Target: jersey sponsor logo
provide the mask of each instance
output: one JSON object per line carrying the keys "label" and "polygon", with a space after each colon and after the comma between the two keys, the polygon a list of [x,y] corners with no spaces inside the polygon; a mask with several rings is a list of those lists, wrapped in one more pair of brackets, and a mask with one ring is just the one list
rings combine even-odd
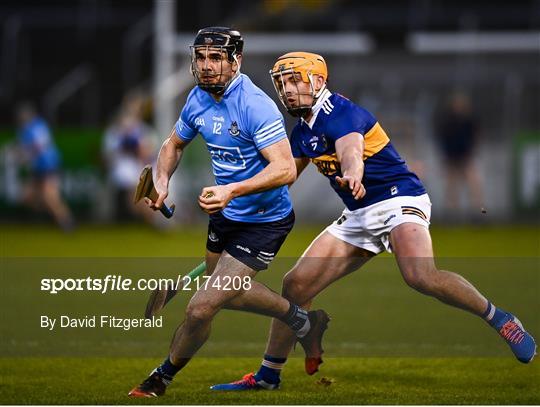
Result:
{"label": "jersey sponsor logo", "polygon": [[231,136],[238,136],[240,133],[237,122],[235,121],[233,122],[232,123],[230,129],[229,127],[229,132]]}
{"label": "jersey sponsor logo", "polygon": [[205,126],[205,122],[203,117],[197,117],[195,120],[195,125],[198,126]]}
{"label": "jersey sponsor logo", "polygon": [[213,165],[216,167],[223,169],[236,170],[241,170],[246,169],[246,161],[239,147],[235,147],[223,146],[207,143],[211,157]]}
{"label": "jersey sponsor logo", "polygon": [[223,116],[214,116],[213,115],[212,120],[215,121],[219,122],[224,123],[224,121],[225,121]]}

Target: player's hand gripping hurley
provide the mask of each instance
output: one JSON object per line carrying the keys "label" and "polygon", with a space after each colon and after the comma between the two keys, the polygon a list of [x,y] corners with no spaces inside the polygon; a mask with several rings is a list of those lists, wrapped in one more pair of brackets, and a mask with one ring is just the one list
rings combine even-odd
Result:
{"label": "player's hand gripping hurley", "polygon": [[[142,198],[146,198],[150,199],[154,203],[159,199],[159,195],[154,185],[152,173],[152,169],[151,165],[146,165],[143,169],[141,173],[139,183],[137,186],[136,192],[134,198],[134,203],[138,203]],[[169,208],[164,202],[159,209],[162,214],[167,218],[170,218],[174,215],[175,206],[173,203]]]}

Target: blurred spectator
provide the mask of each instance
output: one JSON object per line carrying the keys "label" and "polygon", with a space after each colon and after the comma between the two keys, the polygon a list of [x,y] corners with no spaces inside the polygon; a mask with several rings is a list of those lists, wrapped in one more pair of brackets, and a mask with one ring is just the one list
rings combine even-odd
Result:
{"label": "blurred spectator", "polygon": [[464,93],[456,93],[451,98],[437,119],[436,128],[438,139],[438,145],[443,156],[446,180],[445,193],[445,202],[448,209],[455,213],[459,208],[459,199],[462,185],[466,187],[468,200],[477,209],[483,207],[483,198],[481,178],[474,161],[478,138],[478,123],[472,112],[470,99]]}
{"label": "blurred spectator", "polygon": [[21,163],[29,169],[30,179],[23,187],[22,200],[25,205],[37,211],[44,209],[50,213],[63,230],[68,231],[72,230],[74,226],[73,218],[69,209],[61,197],[59,175],[61,163],[60,153],[54,143],[49,127],[43,118],[39,117],[36,110],[30,102],[24,102],[16,108],[16,118],[18,125],[18,157]]}
{"label": "blurred spectator", "polygon": [[133,198],[142,168],[147,164],[151,164],[155,159],[156,144],[154,132],[142,119],[144,99],[141,95],[128,95],[125,100],[115,121],[106,131],[104,139],[103,151],[107,166],[109,180],[114,192],[114,218],[118,221],[129,221],[141,216],[148,222],[152,223],[153,212],[148,210],[144,205],[133,205]]}

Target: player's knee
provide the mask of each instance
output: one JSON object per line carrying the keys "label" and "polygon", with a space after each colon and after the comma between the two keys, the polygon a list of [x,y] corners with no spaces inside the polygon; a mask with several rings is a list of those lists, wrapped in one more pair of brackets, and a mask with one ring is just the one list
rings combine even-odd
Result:
{"label": "player's knee", "polygon": [[189,304],[186,310],[186,322],[191,326],[198,326],[206,323],[210,321],[215,313],[213,308],[209,304],[201,303],[192,303],[194,304]]}
{"label": "player's knee", "polygon": [[415,264],[409,266],[402,269],[402,274],[404,279],[408,286],[418,291],[425,293],[429,293],[435,288],[437,279],[437,271],[435,268],[428,265]]}
{"label": "player's knee", "polygon": [[309,286],[309,282],[302,277],[300,273],[295,273],[293,270],[285,275],[283,282],[283,296],[287,299],[298,304],[302,304],[310,299],[308,296]]}
{"label": "player's knee", "polygon": [[413,273],[409,273],[406,275],[404,275],[404,279],[408,286],[416,290],[421,292],[425,292],[426,286],[426,282],[423,276],[418,274]]}

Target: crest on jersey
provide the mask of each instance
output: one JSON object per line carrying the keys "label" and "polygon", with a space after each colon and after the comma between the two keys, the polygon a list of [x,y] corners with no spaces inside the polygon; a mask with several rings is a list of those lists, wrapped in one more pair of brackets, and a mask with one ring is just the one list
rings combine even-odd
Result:
{"label": "crest on jersey", "polygon": [[211,242],[215,242],[219,241],[219,239],[218,237],[214,231],[210,231],[209,236],[208,234],[208,238]]}
{"label": "crest on jersey", "polygon": [[240,133],[237,122],[235,121],[233,121],[230,128],[229,127],[229,132],[231,135],[232,136],[238,136]]}
{"label": "crest on jersey", "polygon": [[328,143],[326,138],[324,134],[321,136],[321,140],[320,140],[323,148],[325,151],[328,147]]}

